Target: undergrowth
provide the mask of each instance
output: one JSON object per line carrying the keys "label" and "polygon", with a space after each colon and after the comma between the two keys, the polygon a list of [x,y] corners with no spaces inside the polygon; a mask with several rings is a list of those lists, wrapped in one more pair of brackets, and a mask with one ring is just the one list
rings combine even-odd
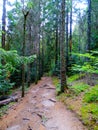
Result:
{"label": "undergrowth", "polygon": [[79,95],[80,93],[85,91],[85,90],[89,88],[89,85],[82,82],[80,83],[75,83],[72,87],[71,85],[70,89],[75,95]]}
{"label": "undergrowth", "polygon": [[12,105],[16,103],[12,102],[7,105],[3,105],[5,106],[0,107],[0,117],[1,117],[5,114],[7,114],[7,110],[12,106],[14,106]]}
{"label": "undergrowth", "polygon": [[98,85],[95,86],[86,92],[84,96],[84,101],[89,103],[92,102],[98,102]]}
{"label": "undergrowth", "polygon": [[85,74],[78,73],[80,74],[76,74],[72,76],[68,77],[68,83],[78,80],[85,76]]}
{"label": "undergrowth", "polygon": [[54,86],[55,84],[56,90],[56,91],[57,96],[60,92],[61,86],[60,85],[60,81],[57,77],[53,77],[52,79]]}
{"label": "undergrowth", "polygon": [[[84,76],[86,75],[82,74],[77,74],[75,75],[74,75],[68,78],[68,84],[72,83],[70,84],[72,85],[67,87],[69,87],[69,92],[68,94],[64,93],[59,95],[58,97],[57,95],[57,99],[65,103],[66,103],[67,98],[69,102],[69,105],[67,102],[67,107],[74,111],[78,109],[73,109],[75,108],[74,101],[81,99],[82,100],[78,102],[82,104],[77,104],[82,107],[78,107],[79,114],[84,124],[88,126],[89,128],[87,129],[92,130],[98,130],[98,85],[94,86],[93,87],[83,82],[80,82],[82,81],[78,79],[80,79]],[[56,87],[57,92],[59,89],[59,85],[60,87],[59,83],[60,83],[58,79],[58,78],[54,77],[56,78],[53,78],[53,82]],[[73,102],[73,108],[72,105],[70,103],[71,102]],[[76,111],[75,111],[76,113],[78,112]],[[75,107],[77,108],[77,106]]]}

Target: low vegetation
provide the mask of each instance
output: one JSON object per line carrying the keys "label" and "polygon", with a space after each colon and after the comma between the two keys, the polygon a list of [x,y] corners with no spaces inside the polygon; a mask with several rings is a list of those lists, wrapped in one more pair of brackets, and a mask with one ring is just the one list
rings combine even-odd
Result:
{"label": "low vegetation", "polygon": [[[69,109],[74,111],[74,112],[78,114],[83,123],[91,130],[94,129],[94,130],[98,130],[98,85],[92,86],[89,85],[85,83],[85,74],[77,74],[75,75],[74,75],[70,77],[68,77],[68,84],[69,90],[67,94],[66,93],[60,94],[61,95],[57,96],[57,99],[65,103]],[[59,82],[58,78],[54,77],[56,78],[53,78],[53,82],[55,85],[57,89],[56,89],[58,93],[58,88]]]}

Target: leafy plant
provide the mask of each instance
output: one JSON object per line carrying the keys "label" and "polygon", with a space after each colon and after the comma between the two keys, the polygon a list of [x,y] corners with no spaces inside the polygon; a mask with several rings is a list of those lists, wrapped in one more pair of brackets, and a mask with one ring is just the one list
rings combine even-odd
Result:
{"label": "leafy plant", "polygon": [[78,83],[70,87],[71,91],[72,91],[77,95],[89,88],[89,85],[81,82],[82,83]]}
{"label": "leafy plant", "polygon": [[74,71],[79,72],[91,73],[95,73],[98,74],[98,57],[97,56],[93,56],[94,54],[94,52],[90,53],[81,54],[75,53],[73,54],[79,57],[83,57],[89,59],[87,62],[83,62],[82,64],[74,64],[74,66],[72,68]]}
{"label": "leafy plant", "polygon": [[23,65],[21,64],[25,64],[25,65],[33,62],[36,57],[36,55],[32,55],[27,57],[26,56],[22,57],[24,56],[19,56],[17,52],[18,51],[12,50],[14,51],[7,51],[1,48],[0,49],[0,61],[4,60],[2,61],[6,62],[2,65],[0,62],[0,94],[4,94],[3,95],[9,91],[14,85],[14,83],[10,83],[10,75],[15,71],[17,71],[16,67],[17,69],[17,67]]}
{"label": "leafy plant", "polygon": [[88,126],[93,126],[91,125],[96,126],[96,123],[98,119],[98,104],[92,103],[90,104],[86,104],[82,106],[81,110],[82,118],[85,124],[90,125]]}
{"label": "leafy plant", "polygon": [[[8,70],[9,69],[5,67],[7,66],[4,66],[0,65],[0,94],[4,94],[3,95],[9,91],[9,89],[11,89],[13,87],[14,83],[10,83],[9,77],[10,73]],[[9,73],[8,74],[8,72],[9,72]]]}
{"label": "leafy plant", "polygon": [[90,103],[91,102],[97,102],[98,100],[98,85],[94,87],[89,90],[85,93],[83,101]]}
{"label": "leafy plant", "polygon": [[68,79],[68,83],[72,82],[81,78],[86,75],[84,74],[76,74],[74,75],[69,77]]}

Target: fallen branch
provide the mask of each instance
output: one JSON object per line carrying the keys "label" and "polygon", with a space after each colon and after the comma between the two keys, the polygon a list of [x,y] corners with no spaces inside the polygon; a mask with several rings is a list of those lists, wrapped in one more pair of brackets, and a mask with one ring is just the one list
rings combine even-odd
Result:
{"label": "fallen branch", "polygon": [[0,106],[6,105],[10,103],[11,102],[17,102],[18,101],[18,97],[10,97],[10,98],[0,101]]}

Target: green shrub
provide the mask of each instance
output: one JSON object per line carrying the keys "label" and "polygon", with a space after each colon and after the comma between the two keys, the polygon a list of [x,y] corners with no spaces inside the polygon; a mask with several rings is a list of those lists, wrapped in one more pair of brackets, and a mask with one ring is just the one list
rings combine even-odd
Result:
{"label": "green shrub", "polygon": [[0,94],[5,95],[3,94],[8,93],[9,90],[13,87],[14,83],[10,83],[9,77],[10,73],[7,73],[9,72],[7,67],[6,69],[6,66],[2,66],[0,63]]}
{"label": "green shrub", "polygon": [[77,95],[89,88],[89,85],[81,82],[82,83],[78,83],[73,86],[70,87],[71,90]]}
{"label": "green shrub", "polygon": [[98,120],[98,104],[92,103],[88,104],[84,104],[86,105],[82,106],[81,111],[82,118],[85,124],[93,126],[96,126],[96,124]]}
{"label": "green shrub", "polygon": [[69,77],[68,79],[68,83],[75,81],[83,77],[84,76],[86,75],[84,74],[76,74],[74,75]]}
{"label": "green shrub", "polygon": [[97,102],[98,100],[98,85],[94,87],[89,90],[87,91],[89,92],[86,92],[83,99],[84,101],[89,103],[92,102]]}

